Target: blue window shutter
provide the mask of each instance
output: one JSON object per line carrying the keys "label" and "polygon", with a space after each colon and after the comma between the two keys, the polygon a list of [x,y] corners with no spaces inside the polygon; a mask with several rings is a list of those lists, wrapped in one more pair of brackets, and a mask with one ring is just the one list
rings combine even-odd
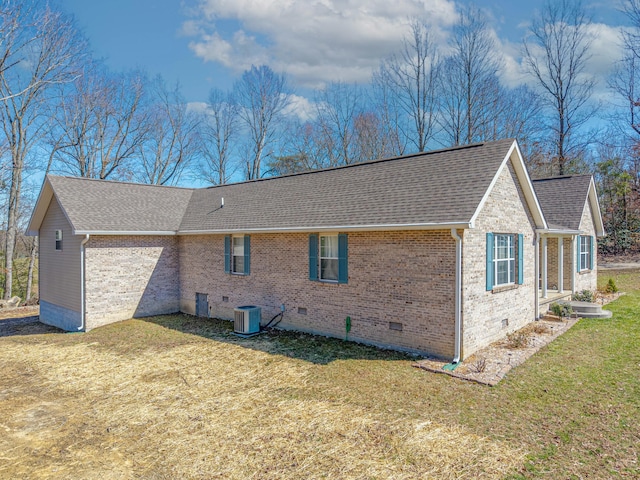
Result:
{"label": "blue window shutter", "polygon": [[318,280],[318,234],[309,234],[309,279],[314,281]]}
{"label": "blue window shutter", "polygon": [[244,239],[244,274],[249,276],[250,272],[250,236],[245,234]]}
{"label": "blue window shutter", "polygon": [[581,237],[579,234],[577,237],[576,259],[576,272],[578,273],[580,272],[581,254]]}
{"label": "blue window shutter", "polygon": [[486,290],[490,292],[493,288],[494,280],[493,278],[494,274],[493,260],[494,242],[494,234],[489,231],[486,235]]}
{"label": "blue window shutter", "polygon": [[224,239],[224,263],[225,273],[230,273],[231,269],[231,237],[229,236],[225,236]]}
{"label": "blue window shutter", "polygon": [[338,256],[339,260],[338,267],[338,283],[348,283],[348,238],[347,234],[338,234]]}
{"label": "blue window shutter", "polygon": [[523,268],[524,262],[524,234],[518,234],[518,249],[517,253],[518,257],[518,274],[517,284],[523,284],[524,274]]}
{"label": "blue window shutter", "polygon": [[590,249],[590,255],[589,262],[590,260],[589,269],[593,271],[594,263],[594,244],[595,244],[593,235],[589,237]]}

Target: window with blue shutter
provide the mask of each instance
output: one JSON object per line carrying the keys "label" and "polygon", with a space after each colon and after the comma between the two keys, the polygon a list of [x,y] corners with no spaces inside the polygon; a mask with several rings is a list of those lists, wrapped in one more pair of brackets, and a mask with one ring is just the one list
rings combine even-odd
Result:
{"label": "window with blue shutter", "polygon": [[494,237],[493,233],[488,232],[486,235],[486,290],[490,292],[493,288],[494,279],[493,281],[494,271],[493,257],[494,245]]}
{"label": "window with blue shutter", "polygon": [[338,234],[338,282],[344,284],[348,283],[348,238],[347,234]]}
{"label": "window with blue shutter", "polygon": [[348,283],[348,234],[343,234],[323,235],[311,234],[309,237],[309,276],[310,280],[343,283]]}
{"label": "window with blue shutter", "polygon": [[524,234],[518,234],[517,257],[518,266],[517,277],[517,284],[523,284],[524,276]]}
{"label": "window with blue shutter", "polygon": [[225,273],[228,273],[244,275],[249,275],[250,271],[250,235],[244,235],[242,236],[225,236],[224,243],[224,249]]}
{"label": "window with blue shutter", "polygon": [[244,272],[242,272],[246,275],[250,275],[250,237],[249,235],[245,235],[243,240],[244,246]]}
{"label": "window with blue shutter", "polygon": [[230,273],[231,269],[231,236],[225,236],[224,239],[224,265],[225,273]]}
{"label": "window with blue shutter", "polygon": [[577,271],[579,272],[585,270],[593,270],[594,250],[594,240],[592,236],[578,236],[578,244]]}
{"label": "window with blue shutter", "polygon": [[491,291],[496,287],[519,284],[523,284],[524,280],[524,234],[508,234],[487,232],[486,237],[486,291]]}
{"label": "window with blue shutter", "polygon": [[318,279],[318,234],[309,234],[309,279],[313,281],[317,281]]}

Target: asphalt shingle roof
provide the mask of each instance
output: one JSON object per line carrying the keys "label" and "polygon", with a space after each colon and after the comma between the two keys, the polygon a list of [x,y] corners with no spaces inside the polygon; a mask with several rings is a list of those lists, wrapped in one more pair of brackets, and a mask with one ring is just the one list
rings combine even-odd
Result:
{"label": "asphalt shingle roof", "polygon": [[[195,190],[180,227],[180,231],[276,229],[315,227],[419,224],[428,223],[464,223],[469,222],[514,140],[501,141],[364,163],[338,168],[262,180]],[[219,209],[223,197],[225,206]]]}
{"label": "asphalt shingle roof", "polygon": [[[515,140],[510,139],[389,159],[361,163],[337,168],[200,189],[166,187],[52,176],[48,178],[55,194],[77,232],[173,232],[266,230],[420,224],[469,223]],[[224,208],[219,207],[224,196]]]}
{"label": "asphalt shingle roof", "polygon": [[53,190],[74,228],[77,232],[93,232],[97,231],[114,232],[132,232],[177,231],[193,190],[180,188],[156,186],[68,177],[48,176]]}
{"label": "asphalt shingle roof", "polygon": [[591,179],[591,175],[574,175],[541,179],[532,181],[533,187],[544,215],[550,228],[561,229],[579,230],[584,206],[588,196]]}

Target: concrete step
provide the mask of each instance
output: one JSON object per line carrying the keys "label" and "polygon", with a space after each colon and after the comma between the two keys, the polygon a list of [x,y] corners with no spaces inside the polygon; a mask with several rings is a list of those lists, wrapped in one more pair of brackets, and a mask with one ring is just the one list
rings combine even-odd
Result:
{"label": "concrete step", "polygon": [[602,311],[601,305],[595,303],[580,301],[571,301],[569,303],[574,311],[574,312],[579,313],[597,313]]}
{"label": "concrete step", "polygon": [[601,305],[595,303],[578,301],[571,301],[569,302],[561,302],[564,303],[568,303],[572,308],[575,314],[580,317],[585,318],[611,318],[612,312],[607,310],[603,310]]}
{"label": "concrete step", "polygon": [[585,312],[577,313],[578,316],[582,318],[611,318],[612,316],[612,312],[607,310],[602,310],[599,312]]}

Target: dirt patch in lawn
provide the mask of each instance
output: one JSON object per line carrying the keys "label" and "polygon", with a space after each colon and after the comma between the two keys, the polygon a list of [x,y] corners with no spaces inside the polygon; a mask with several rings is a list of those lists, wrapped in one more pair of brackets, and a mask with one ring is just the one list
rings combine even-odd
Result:
{"label": "dirt patch in lawn", "polygon": [[[314,396],[313,372],[329,366],[172,330],[150,322],[130,321],[78,335],[17,336],[0,338],[0,359],[3,365],[3,377],[0,383],[0,424],[1,478],[222,478],[226,479],[361,478],[419,479],[502,478],[524,461],[525,451],[510,443],[476,434],[462,425],[441,423],[427,415],[415,417],[372,410],[347,402]],[[163,348],[148,348],[155,341],[162,342]]]}

